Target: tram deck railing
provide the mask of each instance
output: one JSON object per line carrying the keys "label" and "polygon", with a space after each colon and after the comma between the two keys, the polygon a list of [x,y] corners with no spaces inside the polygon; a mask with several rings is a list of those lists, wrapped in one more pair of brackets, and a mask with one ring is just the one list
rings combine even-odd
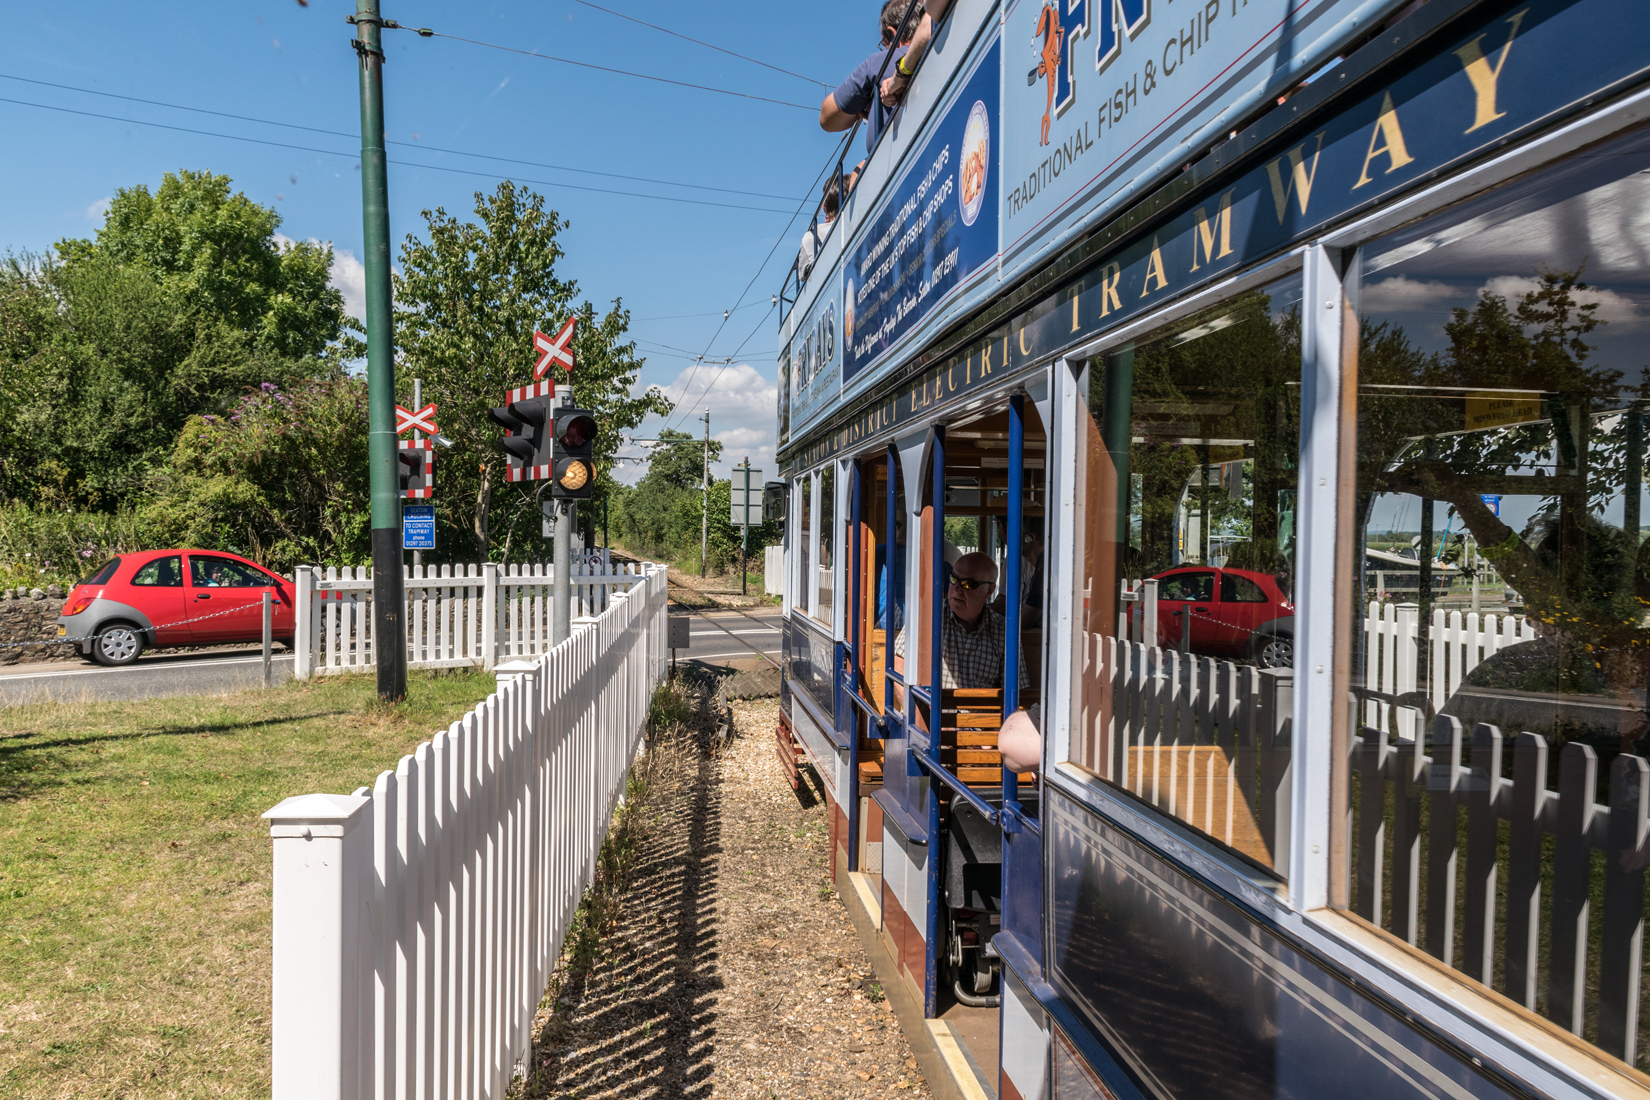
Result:
{"label": "tram deck railing", "polygon": [[499,666],[499,691],[352,795],[310,794],[287,799],[266,814],[274,840],[273,1095],[277,1100],[395,1097],[502,1098],[518,1061],[527,1054],[533,1016],[584,891],[647,721],[651,697],[666,668],[667,587],[664,567],[648,565],[630,589],[614,592],[609,608],[547,654]]}
{"label": "tram deck railing", "polygon": [[[404,569],[408,668],[492,667],[500,660],[541,655],[551,649],[553,567],[544,563],[503,565],[474,563]],[[304,567],[296,569],[295,678],[371,670],[376,666],[372,584],[370,567]],[[572,614],[577,618],[600,614],[608,605],[610,592],[629,587],[640,580],[640,565],[607,562],[604,550],[598,556],[572,564]]]}

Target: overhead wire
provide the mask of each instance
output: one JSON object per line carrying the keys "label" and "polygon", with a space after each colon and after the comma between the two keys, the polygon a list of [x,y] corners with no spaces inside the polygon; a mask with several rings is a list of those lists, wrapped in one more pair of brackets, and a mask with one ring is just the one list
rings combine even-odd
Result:
{"label": "overhead wire", "polygon": [[592,3],[588,0],[572,0],[574,2],[696,44],[828,89],[834,86],[827,83],[715,45],[611,9]]}
{"label": "overhead wire", "polygon": [[[386,144],[438,153],[482,159],[533,167],[662,185],[789,201],[792,196],[749,191],[560,165],[435,146],[422,142],[411,142],[387,139]],[[270,126],[274,126],[359,141],[359,134],[197,107],[8,74],[0,72],[0,79],[9,80],[78,93]]]}
{"label": "overhead wire", "polygon": [[[795,221],[807,204],[813,192],[825,175],[838,160],[853,132],[843,139],[817,175],[785,227],[776,238],[774,244],[740,295],[733,309],[740,308],[745,297],[772,259],[780,244],[786,240]],[[707,345],[704,354],[708,354],[732,314],[730,309]],[[697,374],[700,363],[696,365],[694,371],[690,373],[689,381],[682,387],[685,395]],[[674,416],[664,427],[672,427],[678,420]],[[683,406],[681,415],[685,415],[692,406]]]}
{"label": "overhead wire", "polygon": [[[655,195],[553,181],[536,180],[518,176],[482,172],[470,169],[424,164],[417,162],[390,160],[394,165],[467,175],[488,179],[508,179],[544,186],[626,197],[631,197],[755,212],[782,214],[787,210],[716,202],[679,196]],[[332,150],[264,139],[185,127],[27,101],[0,96],[0,102],[148,127],[350,159],[358,159],[358,153]]]}
{"label": "overhead wire", "polygon": [[725,371],[739,358],[743,348],[757,333],[777,306],[774,302],[753,329],[711,378],[702,391],[699,398],[692,404],[696,405],[705,399]]}
{"label": "overhead wire", "polygon": [[711,86],[703,85],[576,60],[439,32],[432,32],[431,36],[546,60],[698,90],[733,96],[805,110],[810,112],[817,111],[817,107]]}

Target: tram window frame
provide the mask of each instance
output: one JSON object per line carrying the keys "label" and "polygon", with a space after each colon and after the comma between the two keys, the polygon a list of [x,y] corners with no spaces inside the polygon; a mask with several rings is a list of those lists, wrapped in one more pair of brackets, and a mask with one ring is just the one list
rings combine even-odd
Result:
{"label": "tram window frame", "polygon": [[816,545],[819,552],[815,573],[816,588],[814,592],[811,616],[815,621],[834,632],[836,607],[835,590],[841,553],[841,525],[838,521],[836,464],[832,461],[814,474],[818,536]]}
{"label": "tram window frame", "polygon": [[[1053,581],[1068,585],[1075,615],[1068,619],[1063,637],[1050,642],[1066,649],[1069,674],[1051,703],[1064,718],[1051,746],[1052,776],[1092,805],[1110,805],[1119,794],[1128,802],[1140,801],[1136,792],[1104,778],[1084,761],[1094,758],[1080,731],[1084,729],[1084,671],[1096,656],[1083,651],[1087,636],[1083,610],[1089,607],[1087,550],[1092,522],[1087,484],[1090,454],[1103,448],[1090,406],[1090,385],[1096,363],[1126,348],[1145,345],[1198,316],[1212,313],[1256,291],[1282,286],[1291,296],[1291,306],[1306,319],[1303,252],[1292,252],[1264,266],[1199,293],[1127,325],[1073,354],[1066,362],[1073,372],[1066,413],[1055,418],[1066,438],[1060,445],[1064,483],[1060,492],[1073,529],[1061,537],[1063,551],[1074,555],[1068,570]],[[1269,881],[1287,881],[1289,853],[1279,844],[1268,861],[1204,829],[1146,798],[1143,807],[1212,842],[1239,862],[1233,866],[1243,878],[1253,880],[1255,868]],[[1282,826],[1291,820],[1293,791],[1279,789],[1271,811]],[[1302,453],[1304,420],[1297,420],[1293,437],[1287,440],[1297,464]],[[1291,387],[1301,394],[1305,374],[1304,346]],[[1281,686],[1272,696],[1279,706],[1289,706],[1294,692]],[[1299,489],[1297,485],[1294,507],[1299,521]],[[1119,602],[1114,593],[1111,599],[1113,619]],[[1288,743],[1278,743],[1287,755]]]}

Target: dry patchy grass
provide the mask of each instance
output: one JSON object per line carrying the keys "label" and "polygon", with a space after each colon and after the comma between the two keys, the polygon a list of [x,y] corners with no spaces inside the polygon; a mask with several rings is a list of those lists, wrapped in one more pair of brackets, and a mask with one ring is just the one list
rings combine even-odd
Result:
{"label": "dry patchy grass", "polygon": [[349,791],[363,784],[494,690],[492,676],[468,673],[412,676],[408,701],[396,709],[378,704],[370,677],[340,678],[232,696],[37,706],[0,710],[0,1098],[265,1096],[269,1095],[270,840],[259,815],[290,794]]}

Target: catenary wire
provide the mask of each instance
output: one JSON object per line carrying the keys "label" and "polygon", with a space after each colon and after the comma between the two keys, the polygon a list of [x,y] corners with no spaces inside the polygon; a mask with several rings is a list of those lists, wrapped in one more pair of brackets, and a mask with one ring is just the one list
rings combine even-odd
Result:
{"label": "catenary wire", "polygon": [[733,96],[805,110],[810,112],[817,111],[815,107],[732,90],[697,84],[565,58],[434,31],[432,36],[479,46],[616,74],[659,82],[681,87]]}
{"label": "catenary wire", "polygon": [[756,334],[771,315],[776,306],[770,303],[770,309],[758,322],[756,326],[747,336],[711,378],[695,403],[702,402],[708,395],[722,375],[735,361],[739,360],[743,348]]}
{"label": "catenary wire", "polygon": [[650,28],[696,44],[828,89],[834,86],[827,83],[715,45],[611,9],[592,3],[588,0],[574,0],[574,2]]}
{"label": "catenary wire", "polygon": [[[578,190],[602,194],[649,199],[746,211],[785,214],[787,210],[708,201],[676,196],[654,195],[551,181],[536,180],[460,168],[430,165],[407,161],[394,160],[387,162],[394,165],[467,175],[490,179],[508,179],[549,187]],[[0,96],[0,102],[148,127],[351,159],[358,159],[358,153],[324,149],[240,135],[236,135],[162,123],[131,119],[101,113],[37,103]]]}
{"label": "catenary wire", "polygon": [[[441,147],[422,142],[411,142],[387,139],[386,144],[444,154],[476,158],[526,166],[662,185],[789,201],[793,196],[755,192],[559,165]],[[0,78],[73,92],[264,125],[274,126],[359,141],[359,134],[208,109],[1,73]]]}
{"label": "catenary wire", "polygon": [[[714,316],[731,311],[715,310],[701,313],[661,316],[632,319],[636,323],[647,321],[654,321]],[[762,303],[755,301],[736,308],[740,309],[752,308]]]}
{"label": "catenary wire", "polygon": [[[846,148],[846,144],[856,131],[851,130],[842,140],[833,154],[822,167],[785,227],[776,238],[774,244],[742,292],[733,308],[737,309],[771,260],[781,244],[786,240],[796,219],[800,215],[820,181],[838,160]],[[702,354],[708,354],[732,313],[730,308]],[[701,364],[697,363],[682,391],[687,392]],[[673,417],[664,427],[669,428],[679,421]],[[685,416],[687,410],[685,407],[681,415]]]}

